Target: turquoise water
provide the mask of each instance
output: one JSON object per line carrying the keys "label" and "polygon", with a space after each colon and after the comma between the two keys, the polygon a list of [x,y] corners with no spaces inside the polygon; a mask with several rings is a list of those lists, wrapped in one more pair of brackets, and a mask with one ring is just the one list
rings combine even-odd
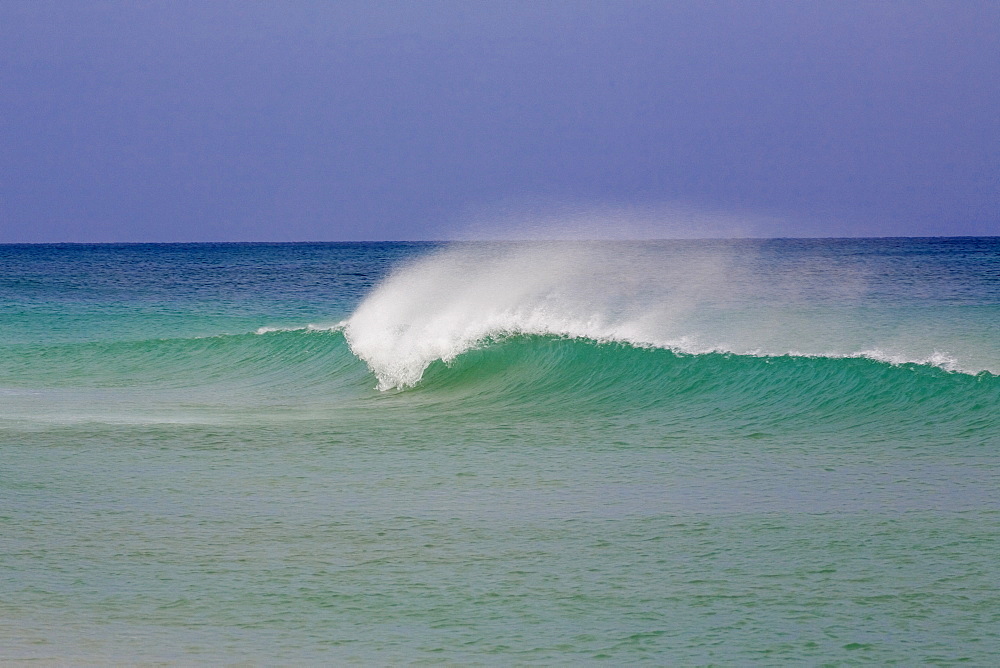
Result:
{"label": "turquoise water", "polygon": [[413,244],[256,244],[0,246],[0,661],[46,665],[157,662],[551,664],[995,663],[1000,648],[1000,238],[931,239]]}

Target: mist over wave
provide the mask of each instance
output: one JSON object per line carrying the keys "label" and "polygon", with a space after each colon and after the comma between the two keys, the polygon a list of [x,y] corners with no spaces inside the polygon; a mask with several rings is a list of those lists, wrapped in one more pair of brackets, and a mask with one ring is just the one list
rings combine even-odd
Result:
{"label": "mist over wave", "polygon": [[[691,297],[685,293],[695,282],[681,280],[684,267],[668,267],[656,276],[660,285],[651,285],[625,265],[631,258],[625,255],[600,256],[593,245],[578,243],[541,243],[533,244],[457,246],[406,267],[392,275],[367,298],[348,320],[344,330],[353,352],[369,364],[383,388],[408,386],[417,383],[427,366],[435,360],[447,361],[491,338],[517,334],[542,334],[587,338],[599,341],[625,341],[638,345],[661,345],[654,320],[688,307]],[[674,299],[654,304],[652,291],[662,292],[665,287]]]}
{"label": "mist over wave", "polygon": [[760,245],[698,242],[556,242],[456,244],[404,266],[393,273],[364,300],[346,322],[343,330],[352,351],[369,365],[383,390],[417,385],[430,363],[450,362],[463,353],[513,335],[544,335],[667,349],[688,355],[721,352],[756,356],[865,357],[894,364],[917,363],[970,373],[1000,371],[988,321],[970,324],[946,309],[888,309],[869,296],[877,289],[884,289],[885,277],[873,277],[863,263],[848,259],[813,258],[779,265],[762,256]]}

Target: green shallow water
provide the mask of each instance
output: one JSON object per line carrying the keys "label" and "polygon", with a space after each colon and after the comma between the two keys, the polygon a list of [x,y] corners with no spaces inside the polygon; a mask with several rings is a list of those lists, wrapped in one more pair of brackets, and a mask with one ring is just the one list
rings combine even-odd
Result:
{"label": "green shallow water", "polygon": [[[455,250],[421,245],[261,245],[0,247],[0,663],[51,665],[162,663],[558,665],[992,664],[1000,653],[1000,460],[997,242],[979,239],[672,244],[530,249],[458,248],[462,281],[454,281]],[[775,277],[809,266],[820,279],[782,286]],[[721,255],[740,285],[715,282]]]}
{"label": "green shallow water", "polygon": [[586,436],[577,425],[429,427],[418,423],[406,427],[299,425],[268,430],[194,427],[76,428],[23,435],[5,456],[4,577],[5,659],[223,661],[394,663],[415,660],[467,663],[664,661],[690,663],[799,661],[926,662],[968,659],[985,664],[999,649],[996,556],[1000,523],[995,456],[978,448],[944,453],[844,446],[817,454],[804,443],[751,438],[691,446],[690,441],[656,444],[635,430],[612,443],[594,426]]}

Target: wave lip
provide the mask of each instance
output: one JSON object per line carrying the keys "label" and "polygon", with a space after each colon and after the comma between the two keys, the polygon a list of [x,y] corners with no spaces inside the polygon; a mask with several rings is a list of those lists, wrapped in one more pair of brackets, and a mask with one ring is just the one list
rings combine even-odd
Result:
{"label": "wave lip", "polygon": [[342,331],[347,321],[342,321],[335,324],[325,325],[309,324],[302,326],[261,326],[254,331],[254,334],[259,335],[292,332],[335,332]]}

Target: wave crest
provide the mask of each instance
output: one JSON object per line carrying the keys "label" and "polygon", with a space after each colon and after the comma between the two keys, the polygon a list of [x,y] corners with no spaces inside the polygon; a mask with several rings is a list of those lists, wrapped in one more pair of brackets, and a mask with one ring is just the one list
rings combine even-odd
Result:
{"label": "wave crest", "polygon": [[852,273],[814,265],[798,273],[783,268],[780,273],[760,273],[760,264],[734,246],[673,247],[648,243],[537,242],[457,245],[400,268],[373,291],[343,324],[343,332],[353,353],[369,366],[382,390],[415,386],[434,361],[449,363],[462,354],[496,340],[518,335],[552,336],[666,349],[683,354],[730,353],[749,356],[864,357],[893,364],[916,363],[970,373],[1000,371],[1000,366],[949,350],[957,342],[939,334],[941,328],[922,321],[919,328],[899,314],[873,310],[863,302],[864,281]]}

